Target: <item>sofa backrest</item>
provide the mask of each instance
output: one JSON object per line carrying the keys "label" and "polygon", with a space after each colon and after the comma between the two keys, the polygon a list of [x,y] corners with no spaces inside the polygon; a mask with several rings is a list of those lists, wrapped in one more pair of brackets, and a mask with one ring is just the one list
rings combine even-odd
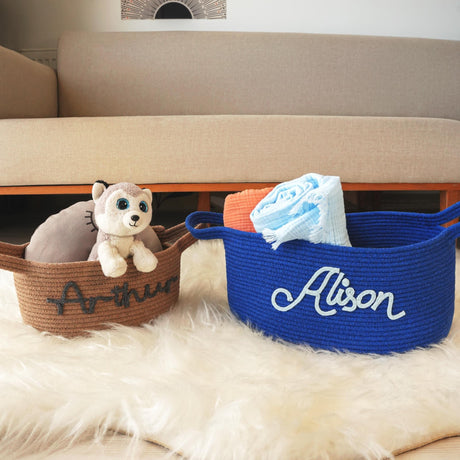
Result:
{"label": "sofa backrest", "polygon": [[62,35],[58,49],[59,106],[61,116],[167,115],[211,114],[275,114],[436,117],[460,119],[460,42],[446,40],[283,33],[219,32],[69,32]]}

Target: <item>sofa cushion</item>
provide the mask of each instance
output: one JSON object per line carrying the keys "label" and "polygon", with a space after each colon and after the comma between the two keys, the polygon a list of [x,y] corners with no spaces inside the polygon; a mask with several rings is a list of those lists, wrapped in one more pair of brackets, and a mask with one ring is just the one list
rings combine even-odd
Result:
{"label": "sofa cushion", "polygon": [[0,146],[3,156],[9,160],[0,168],[0,184],[5,185],[24,185],[91,184],[100,177],[111,183],[126,181],[138,183],[275,182],[289,180],[308,172],[340,176],[343,182],[366,182],[393,183],[408,182],[425,183],[458,182],[460,167],[460,122],[446,119],[372,117],[252,115],[222,116],[183,116],[95,117],[48,119],[0,120]]}
{"label": "sofa cushion", "polygon": [[61,116],[244,114],[346,115],[361,116],[410,116],[460,119],[460,41],[407,38],[285,33],[164,31],[160,32],[67,32],[61,38],[58,49],[59,100]]}
{"label": "sofa cushion", "polygon": [[58,108],[57,99],[57,84],[55,71],[48,67],[32,60],[16,52],[0,46],[0,118],[56,117]]}

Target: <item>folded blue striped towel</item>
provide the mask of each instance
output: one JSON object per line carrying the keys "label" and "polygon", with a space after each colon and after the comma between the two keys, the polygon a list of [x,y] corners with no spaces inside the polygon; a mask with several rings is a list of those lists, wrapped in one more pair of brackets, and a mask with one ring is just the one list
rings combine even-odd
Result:
{"label": "folded blue striped towel", "polygon": [[284,242],[297,239],[307,240],[313,243],[326,243],[336,245],[351,246],[346,227],[343,193],[339,176],[323,176],[319,174],[311,173],[294,180],[282,183],[277,186],[264,198],[259,202],[250,214],[256,232],[262,233],[264,238],[275,250]]}

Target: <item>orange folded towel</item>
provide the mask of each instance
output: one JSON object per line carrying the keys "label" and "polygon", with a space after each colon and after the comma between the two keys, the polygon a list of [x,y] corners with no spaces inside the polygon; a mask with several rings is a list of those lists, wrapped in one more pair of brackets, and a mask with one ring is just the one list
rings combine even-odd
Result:
{"label": "orange folded towel", "polygon": [[223,216],[224,226],[243,231],[250,232],[256,232],[250,217],[250,214],[257,204],[274,188],[270,187],[262,189],[250,189],[227,195],[224,204]]}

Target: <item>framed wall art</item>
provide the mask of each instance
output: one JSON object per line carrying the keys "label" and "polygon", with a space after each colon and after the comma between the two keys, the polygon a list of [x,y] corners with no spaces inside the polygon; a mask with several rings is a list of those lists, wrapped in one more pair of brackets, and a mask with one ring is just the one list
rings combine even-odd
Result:
{"label": "framed wall art", "polygon": [[128,19],[226,19],[226,0],[179,0],[175,1],[167,0],[121,0],[121,17],[123,20]]}

